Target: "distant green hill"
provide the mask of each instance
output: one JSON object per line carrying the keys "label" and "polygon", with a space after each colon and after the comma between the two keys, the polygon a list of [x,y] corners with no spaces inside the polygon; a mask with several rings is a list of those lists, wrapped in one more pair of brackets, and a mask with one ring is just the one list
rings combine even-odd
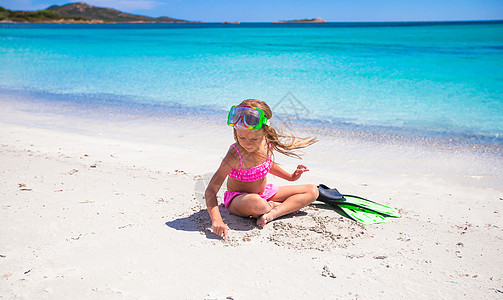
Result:
{"label": "distant green hill", "polygon": [[0,7],[0,22],[31,22],[36,23],[40,22],[45,23],[120,23],[135,23],[139,22],[152,23],[194,23],[190,21],[175,19],[168,17],[153,18],[145,16],[130,14],[109,8],[103,8],[89,5],[85,3],[73,3],[60,6],[54,5],[44,10],[32,11],[13,11]]}
{"label": "distant green hill", "polygon": [[52,11],[47,10],[29,11],[13,11],[0,7],[0,21],[7,22],[61,22],[59,21],[68,22],[82,22],[89,21],[84,18],[78,17],[77,18],[60,15]]}
{"label": "distant green hill", "polygon": [[175,19],[168,17],[153,18],[145,16],[130,14],[113,9],[93,6],[81,2],[79,3],[73,3],[60,6],[54,5],[46,9],[57,14],[77,18],[82,18],[102,21],[106,23],[135,22],[168,22],[187,23],[191,21]]}

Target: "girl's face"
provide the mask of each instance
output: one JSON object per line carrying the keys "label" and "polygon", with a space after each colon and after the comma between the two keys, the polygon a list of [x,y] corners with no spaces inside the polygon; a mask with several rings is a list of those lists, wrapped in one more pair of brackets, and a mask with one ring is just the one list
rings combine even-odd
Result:
{"label": "girl's face", "polygon": [[239,145],[247,151],[247,152],[252,153],[260,149],[260,148],[265,142],[265,135],[263,129],[256,130],[252,130],[236,129],[236,133]]}

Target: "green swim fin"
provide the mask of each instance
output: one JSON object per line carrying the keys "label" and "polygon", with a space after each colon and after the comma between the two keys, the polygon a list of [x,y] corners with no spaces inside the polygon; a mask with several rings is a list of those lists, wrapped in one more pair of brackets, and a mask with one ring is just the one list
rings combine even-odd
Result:
{"label": "green swim fin", "polygon": [[344,195],[339,192],[334,188],[330,189],[325,185],[321,184],[318,186],[319,190],[319,196],[317,200],[326,203],[333,205],[340,205],[357,207],[383,215],[386,217],[399,217],[401,216],[398,210],[394,208],[371,201],[358,196],[348,195]]}
{"label": "green swim fin", "polygon": [[382,215],[373,211],[358,207],[346,204],[337,204],[346,215],[351,219],[357,222],[365,225],[383,223],[389,222],[391,220]]}
{"label": "green swim fin", "polygon": [[349,206],[353,206],[373,211],[380,214],[384,215],[387,217],[392,217],[397,218],[401,217],[400,213],[399,213],[398,209],[394,208],[371,201],[357,196],[349,195],[343,195],[346,200],[343,204]]}

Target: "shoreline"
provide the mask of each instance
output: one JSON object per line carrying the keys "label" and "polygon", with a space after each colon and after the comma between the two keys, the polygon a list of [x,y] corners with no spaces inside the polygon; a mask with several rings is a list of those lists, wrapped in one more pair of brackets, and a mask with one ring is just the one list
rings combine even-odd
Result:
{"label": "shoreline", "polygon": [[[0,266],[0,294],[10,297],[33,298],[63,298],[77,294],[87,298],[158,297],[227,299],[288,298],[303,299],[372,298],[376,295],[391,299],[420,298],[491,298],[501,294],[501,216],[503,212],[502,160],[476,155],[467,148],[447,149],[420,147],[414,144],[370,141],[361,136],[324,137],[316,144],[306,149],[303,162],[278,155],[275,159],[287,170],[293,170],[297,163],[307,164],[311,170],[297,182],[289,183],[269,175],[268,180],[279,185],[321,183],[336,187],[343,193],[359,195],[400,209],[402,217],[389,223],[363,227],[316,202],[297,213],[275,220],[262,229],[256,228],[254,220],[234,216],[221,207],[223,217],[230,230],[230,238],[227,243],[211,235],[209,218],[202,197],[205,186],[233,139],[228,126],[210,119],[202,124],[189,117],[114,115],[112,110],[78,114],[60,105],[46,106],[42,103],[1,99],[3,109],[0,113],[0,176],[2,201],[0,209]],[[288,281],[289,289],[277,289]]]}
{"label": "shoreline", "polygon": [[[320,142],[304,151],[306,154],[302,162],[315,165],[326,175],[318,180],[334,177],[323,162],[327,161],[337,165],[336,171],[341,167],[352,169],[357,175],[369,172],[374,176],[378,176],[378,169],[387,174],[403,173],[404,176],[434,177],[457,184],[503,190],[503,177],[500,171],[503,167],[502,145],[492,144],[461,142],[442,137],[411,135],[387,131],[376,131],[364,127],[352,126],[312,126],[318,122],[301,120],[297,122],[291,122],[284,130],[286,134],[291,130],[298,136],[317,136]],[[158,109],[158,105],[143,104],[138,109],[119,103],[76,103],[57,100],[19,98],[12,94],[10,99],[0,98],[4,111],[0,116],[0,120],[20,125],[91,136],[105,137],[120,141],[139,143],[152,143],[152,146],[169,147],[181,155],[180,149],[191,149],[190,152],[197,152],[200,132],[206,130],[204,134],[213,140],[215,147],[205,148],[213,154],[214,163],[219,160],[225,151],[225,145],[234,143],[230,128],[217,118],[227,115],[222,110],[209,110],[207,115],[203,108],[191,108],[192,111],[178,105]],[[191,171],[200,175],[213,172],[207,159],[198,162],[208,170],[197,172],[197,166],[191,166]],[[279,156],[279,162],[289,164],[293,169],[299,161]],[[281,119],[277,120],[271,119],[273,125],[280,130]],[[156,157],[162,153],[155,153]]]}
{"label": "shoreline", "polygon": [[[107,22],[100,20],[96,20],[82,21],[82,24],[150,24],[154,23],[179,24],[211,24],[234,25],[259,24],[288,24],[292,25],[299,24],[312,24],[319,25],[328,24],[326,25],[335,24],[353,24],[358,25],[371,24],[376,25],[383,24],[381,25],[392,24],[398,26],[410,24],[415,25],[427,24],[434,25],[462,24],[485,23],[503,23],[503,19],[493,19],[489,20],[448,20],[426,21],[340,21],[312,22],[308,21],[304,22],[288,21],[251,22],[247,22],[235,21],[236,22],[220,21],[209,22],[195,21],[169,22],[148,22],[144,21],[132,22]],[[0,23],[17,24],[48,24],[52,23],[57,24],[62,24],[58,21],[52,22],[19,22],[3,20],[0,20]],[[79,21],[70,22],[63,22],[63,24],[79,24]]]}
{"label": "shoreline", "polygon": [[[491,155],[497,158],[503,158],[503,136],[471,132],[454,131],[426,128],[418,128],[403,126],[367,125],[348,122],[341,120],[331,120],[307,118],[297,119],[291,116],[276,114],[272,121],[276,128],[282,128],[284,121],[288,121],[285,131],[293,128],[301,133],[319,135],[332,139],[342,137],[378,143],[411,144],[433,148],[449,149],[453,151],[467,149],[481,155]],[[133,99],[129,101],[117,96],[111,98],[106,95],[91,95],[87,96],[59,95],[45,93],[10,91],[4,91],[0,93],[0,102],[8,101],[4,104],[10,106],[9,101],[14,100],[20,105],[25,105],[28,110],[32,103],[38,105],[32,112],[38,113],[42,111],[47,114],[52,109],[79,117],[84,114],[99,120],[113,115],[119,120],[129,117],[137,119],[178,120],[189,120],[202,119],[206,122],[211,122],[215,127],[224,123],[216,119],[227,114],[227,110],[203,106],[191,107],[173,103],[138,102]]]}

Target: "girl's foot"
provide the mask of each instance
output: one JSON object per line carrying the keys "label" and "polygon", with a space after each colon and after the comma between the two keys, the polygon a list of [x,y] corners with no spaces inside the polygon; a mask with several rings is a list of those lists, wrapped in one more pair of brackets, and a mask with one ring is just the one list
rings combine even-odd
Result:
{"label": "girl's foot", "polygon": [[257,218],[257,224],[259,227],[263,227],[269,222],[273,220],[274,218],[271,213],[272,211],[273,213],[274,208],[282,204],[277,202],[271,201],[267,201],[271,208],[272,208],[270,212],[262,215]]}
{"label": "girl's foot", "polygon": [[[258,217],[257,220],[257,224],[259,227],[263,227],[269,222],[273,220],[277,217],[276,214],[277,213],[276,208],[277,207],[283,204],[281,203],[280,203],[272,201],[268,201],[268,203],[271,207],[272,208],[271,211]],[[292,213],[294,214],[298,213],[300,210],[300,209]]]}
{"label": "girl's foot", "polygon": [[267,202],[270,206],[272,209],[276,207],[277,206],[281,205],[281,203],[272,201],[267,201]]}
{"label": "girl's foot", "polygon": [[[257,219],[257,224],[259,227],[263,227],[269,222],[275,219],[274,212],[275,214],[275,210],[273,208],[270,212],[262,215],[258,218]],[[279,203],[278,205],[280,205]]]}
{"label": "girl's foot", "polygon": [[262,228],[270,221],[273,219],[269,219],[267,215],[269,214],[267,213],[262,215],[258,218],[257,219],[257,226],[261,227]]}

